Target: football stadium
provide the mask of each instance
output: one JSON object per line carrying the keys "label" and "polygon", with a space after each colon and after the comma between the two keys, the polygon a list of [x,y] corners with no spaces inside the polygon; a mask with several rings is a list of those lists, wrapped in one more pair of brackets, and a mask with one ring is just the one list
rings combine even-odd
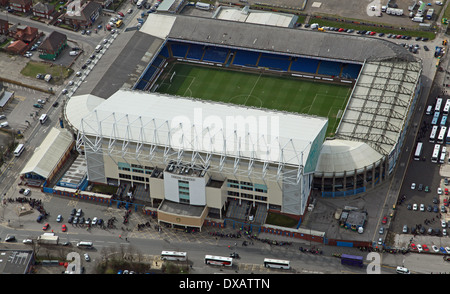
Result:
{"label": "football stadium", "polygon": [[321,197],[335,197],[361,193],[386,179],[395,167],[407,127],[420,90],[421,61],[396,44],[381,39],[238,22],[178,15],[150,14],[140,30],[120,34],[127,45],[120,49],[110,48],[116,54],[108,60],[110,65],[98,68],[103,71],[102,78],[95,82],[90,81],[66,102],[64,115],[65,123],[76,137],[76,146],[86,160],[89,182],[116,186],[125,185],[136,186],[151,209],[157,211],[158,221],[175,226],[201,228],[207,217],[223,219],[232,218],[263,224],[269,211],[285,214],[301,220],[314,193]]}

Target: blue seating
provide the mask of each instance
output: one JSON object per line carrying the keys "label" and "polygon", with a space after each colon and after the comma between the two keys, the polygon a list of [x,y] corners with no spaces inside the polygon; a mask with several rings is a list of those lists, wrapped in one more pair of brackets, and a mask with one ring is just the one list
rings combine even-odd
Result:
{"label": "blue seating", "polygon": [[150,66],[146,71],[142,77],[142,80],[148,81],[152,81],[151,80],[156,72],[157,70],[157,68],[153,66]]}
{"label": "blue seating", "polygon": [[204,46],[202,45],[191,44],[188,52],[186,58],[189,59],[201,60],[204,50],[203,51]]}
{"label": "blue seating", "polygon": [[136,85],[135,89],[140,90],[144,90],[148,82],[143,80],[142,80]]}
{"label": "blue seating", "polygon": [[299,72],[315,74],[317,72],[317,68],[319,63],[319,60],[315,59],[311,59],[299,57],[292,61],[292,63],[290,69],[290,71],[295,71]]}
{"label": "blue seating", "polygon": [[355,64],[343,64],[343,68],[341,73],[341,77],[343,78],[356,79],[358,76],[362,67],[361,65]]}
{"label": "blue seating", "polygon": [[161,63],[162,64],[164,60],[164,58],[159,55],[154,59],[154,60],[152,64],[152,65],[156,67],[160,67]]}
{"label": "blue seating", "polygon": [[225,62],[229,52],[229,49],[216,47],[207,47],[204,54],[203,59],[203,61],[209,61],[213,62],[224,63]]}
{"label": "blue seating", "polygon": [[233,61],[233,65],[250,66],[254,67],[258,61],[258,59],[261,53],[252,51],[237,50],[235,53],[235,56]]}
{"label": "blue seating", "polygon": [[338,76],[340,75],[342,63],[338,62],[328,61],[321,61],[318,72],[318,74],[332,76]]}
{"label": "blue seating", "polygon": [[166,44],[161,50],[160,53],[160,55],[166,57],[164,58],[168,58],[170,56],[169,53],[167,46]]}
{"label": "blue seating", "polygon": [[180,43],[171,43],[170,46],[171,46],[172,54],[174,57],[178,57],[185,58],[187,52],[189,47],[189,45]]}
{"label": "blue seating", "polygon": [[259,60],[258,67],[266,67],[272,69],[286,71],[288,71],[291,61],[289,56],[270,54],[263,53],[260,58]]}

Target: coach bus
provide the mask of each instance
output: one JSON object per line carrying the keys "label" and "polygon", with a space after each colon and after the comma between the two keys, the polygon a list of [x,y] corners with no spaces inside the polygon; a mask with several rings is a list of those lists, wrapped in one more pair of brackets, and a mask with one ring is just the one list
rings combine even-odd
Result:
{"label": "coach bus", "polygon": [[205,255],[205,264],[213,265],[230,266],[230,268],[233,264],[233,259],[230,257],[223,257],[219,256]]}
{"label": "coach bus", "polygon": [[434,127],[433,125],[430,135],[429,142],[431,143],[435,143],[436,138],[438,129],[438,127],[436,124]]}
{"label": "coach bus", "polygon": [[185,252],[167,251],[162,251],[161,255],[161,259],[163,260],[182,261],[186,261],[187,259],[187,253]]}
{"label": "coach bus", "polygon": [[441,146],[439,144],[435,144],[431,160],[431,162],[436,163],[437,163],[439,158],[440,148]]}
{"label": "coach bus", "polygon": [[440,112],[441,110],[443,99],[438,97],[436,100],[435,108],[435,112]]}
{"label": "coach bus", "polygon": [[435,112],[431,123],[433,125],[437,125],[438,123],[439,118],[440,114],[439,112]]}
{"label": "coach bus", "polygon": [[264,261],[264,267],[269,268],[288,269],[290,269],[290,261],[286,260],[273,259],[265,258]]}
{"label": "coach bus", "polygon": [[447,131],[447,127],[443,126],[440,129],[440,131],[437,139],[437,143],[440,144],[444,143],[444,141],[446,138]]}
{"label": "coach bus", "polygon": [[447,121],[448,117],[447,115],[443,115],[441,119],[440,124],[441,126],[445,126]]}
{"label": "coach bus", "polygon": [[444,107],[443,112],[446,116],[449,112],[450,108],[450,99],[447,99],[445,104]]}
{"label": "coach bus", "polygon": [[446,152],[446,148],[444,145],[441,150],[441,153],[439,163],[442,164],[445,162]]}
{"label": "coach bus", "polygon": [[420,160],[422,154],[423,148],[423,143],[418,141],[417,146],[414,156],[414,160]]}
{"label": "coach bus", "polygon": [[363,267],[363,256],[351,255],[346,254],[342,254],[341,257],[341,264],[348,265]]}
{"label": "coach bus", "polygon": [[17,157],[19,157],[23,152],[25,148],[24,149],[24,144],[19,144],[14,151],[14,155]]}

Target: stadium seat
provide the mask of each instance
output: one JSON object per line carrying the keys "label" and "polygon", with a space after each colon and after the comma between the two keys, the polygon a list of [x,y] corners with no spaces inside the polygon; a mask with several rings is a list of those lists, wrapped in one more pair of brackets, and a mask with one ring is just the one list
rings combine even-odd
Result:
{"label": "stadium seat", "polygon": [[204,45],[190,44],[188,52],[186,56],[187,59],[201,60],[204,53]]}
{"label": "stadium seat", "polygon": [[292,63],[290,69],[290,71],[294,71],[306,73],[316,74],[318,65],[319,64],[319,60],[315,59],[303,58],[299,57],[292,61]]}
{"label": "stadium seat", "polygon": [[178,57],[185,58],[186,54],[188,50],[189,46],[188,44],[178,43],[170,43],[170,45],[173,57]]}
{"label": "stadium seat", "polygon": [[276,70],[287,71],[288,71],[291,61],[289,56],[278,55],[274,54],[269,54],[263,53],[261,56],[257,65],[259,67],[264,67]]}
{"label": "stadium seat", "polygon": [[235,55],[233,62],[233,65],[246,66],[255,67],[258,61],[258,59],[261,53],[259,52],[248,51],[242,50],[236,50]]}
{"label": "stadium seat", "polygon": [[341,72],[341,69],[342,63],[338,62],[328,61],[321,61],[319,67],[318,74],[332,76],[339,76]]}
{"label": "stadium seat", "polygon": [[225,62],[229,52],[229,49],[217,47],[208,47],[205,49],[205,53],[202,60],[204,61],[208,61],[220,63],[224,63]]}
{"label": "stadium seat", "polygon": [[357,79],[358,76],[360,72],[362,66],[357,64],[343,64],[343,68],[341,74],[341,76],[342,78]]}

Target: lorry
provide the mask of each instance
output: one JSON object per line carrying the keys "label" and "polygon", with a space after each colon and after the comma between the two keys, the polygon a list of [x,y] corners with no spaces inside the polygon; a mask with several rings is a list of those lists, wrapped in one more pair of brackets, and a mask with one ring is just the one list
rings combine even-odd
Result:
{"label": "lorry", "polygon": [[50,74],[46,74],[44,78],[45,81],[48,82],[52,79],[52,76]]}
{"label": "lorry", "polygon": [[434,9],[430,8],[432,9],[428,9],[426,16],[426,17],[429,21],[432,17],[434,12]]}
{"label": "lorry", "polygon": [[57,245],[60,238],[53,233],[45,233],[42,235],[38,236],[37,241],[40,244],[53,245]]}

